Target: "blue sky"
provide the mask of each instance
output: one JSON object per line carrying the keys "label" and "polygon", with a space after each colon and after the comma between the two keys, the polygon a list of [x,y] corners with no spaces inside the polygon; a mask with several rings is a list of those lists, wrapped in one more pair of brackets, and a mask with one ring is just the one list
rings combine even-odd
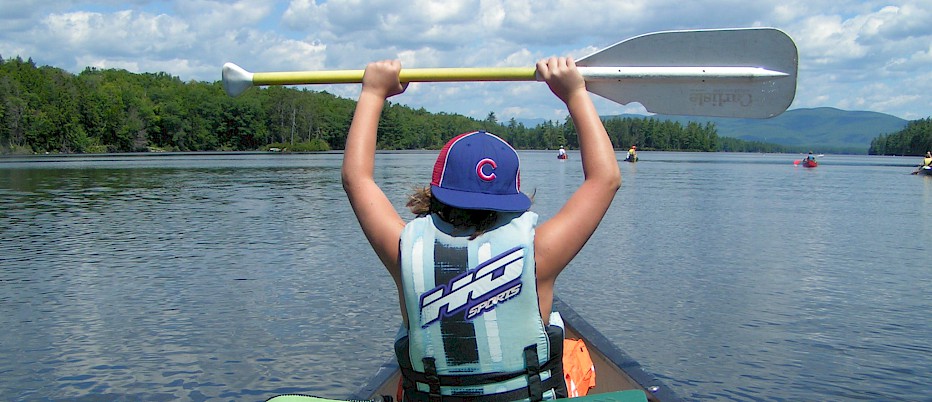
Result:
{"label": "blue sky", "polygon": [[[31,57],[38,65],[50,65],[78,73],[86,67],[121,68],[134,72],[166,72],[186,80],[219,81],[222,63],[232,61],[251,71],[362,69],[369,61],[398,57],[406,68],[532,66],[540,58],[555,55],[583,56],[627,38],[651,32],[668,30],[768,26],[782,29],[796,41],[800,56],[797,97],[790,109],[827,106],[848,110],[869,110],[914,120],[932,115],[932,0],[875,1],[829,0],[628,0],[624,1],[546,0],[474,0],[428,1],[362,0],[224,1],[71,1],[20,0],[0,2],[0,57]],[[541,82],[511,83],[415,83],[392,101],[434,112],[459,113],[483,119],[491,111],[499,117],[562,119],[567,113]],[[601,114],[645,113],[636,103],[624,106],[598,99],[597,105]],[[358,84],[311,87],[355,99]]]}

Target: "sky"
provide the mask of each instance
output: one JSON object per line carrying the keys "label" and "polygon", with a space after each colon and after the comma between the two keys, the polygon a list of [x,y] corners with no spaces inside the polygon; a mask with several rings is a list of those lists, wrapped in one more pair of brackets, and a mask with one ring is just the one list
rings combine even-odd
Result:
{"label": "sky", "polygon": [[[789,109],[824,107],[885,113],[909,120],[932,116],[932,0],[877,1],[873,0],[591,0],[370,0],[215,1],[207,0],[150,1],[0,0],[0,57],[7,59],[17,57],[79,73],[87,67],[124,69],[134,73],[165,72],[184,80],[219,81],[223,64],[231,61],[252,72],[361,69],[371,60],[398,59],[409,68],[460,67],[533,67],[537,60],[551,56],[583,57],[627,38],[658,31],[754,27],[775,27],[794,39],[800,56],[796,97]],[[492,111],[501,122],[511,118],[563,120],[567,112],[544,84],[537,82],[465,83],[415,83],[390,101],[437,113],[455,113],[483,119]],[[622,105],[594,96],[600,114],[647,113],[638,103]],[[308,86],[355,100],[360,88],[359,83]]]}

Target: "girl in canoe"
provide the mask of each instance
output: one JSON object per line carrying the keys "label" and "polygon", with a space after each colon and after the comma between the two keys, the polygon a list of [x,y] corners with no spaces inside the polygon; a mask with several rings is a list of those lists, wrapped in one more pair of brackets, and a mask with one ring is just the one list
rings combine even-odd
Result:
{"label": "girl in canoe", "polygon": [[562,370],[562,331],[558,314],[551,315],[555,279],[594,233],[622,181],[614,150],[572,58],[551,58],[537,62],[537,71],[556,96],[565,103],[578,133],[584,181],[555,216],[538,225],[538,216],[529,210],[532,201],[520,190],[520,167],[517,152],[500,137],[481,131],[459,134],[445,145],[435,163],[429,187],[416,191],[407,205],[418,216],[406,224],[373,178],[378,121],[386,99],[404,92],[407,86],[399,81],[400,61],[382,61],[369,64],[364,72],[362,88],[347,139],[342,170],[343,186],[362,230],[398,287],[403,323],[394,346],[403,376],[404,400],[426,401],[440,395],[466,397],[475,400],[552,399],[567,395]]}

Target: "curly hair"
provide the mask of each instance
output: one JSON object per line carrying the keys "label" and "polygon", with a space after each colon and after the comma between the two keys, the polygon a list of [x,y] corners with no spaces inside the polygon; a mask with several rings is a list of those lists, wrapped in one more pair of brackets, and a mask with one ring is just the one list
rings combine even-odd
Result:
{"label": "curly hair", "polygon": [[458,228],[474,228],[475,230],[468,239],[472,240],[484,233],[494,226],[498,219],[499,215],[498,211],[488,210],[474,210],[457,208],[445,204],[433,197],[431,192],[430,187],[419,187],[414,189],[414,192],[410,195],[406,205],[412,213],[419,217],[425,216],[434,212],[443,220]]}

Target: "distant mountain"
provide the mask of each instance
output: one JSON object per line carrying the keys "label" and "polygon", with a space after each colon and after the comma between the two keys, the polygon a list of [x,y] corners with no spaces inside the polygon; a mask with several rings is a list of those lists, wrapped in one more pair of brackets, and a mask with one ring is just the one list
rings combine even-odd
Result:
{"label": "distant mountain", "polygon": [[[815,152],[852,151],[867,151],[872,140],[882,134],[889,134],[902,130],[908,121],[894,116],[881,113],[865,111],[848,111],[827,107],[794,109],[770,119],[751,119],[711,118],[692,116],[668,116],[656,115],[651,117],[661,120],[679,121],[683,124],[692,121],[703,123],[712,122],[716,125],[718,136],[731,137],[749,141],[757,141],[790,146],[810,148]],[[623,115],[619,117],[645,117],[640,115]]]}

